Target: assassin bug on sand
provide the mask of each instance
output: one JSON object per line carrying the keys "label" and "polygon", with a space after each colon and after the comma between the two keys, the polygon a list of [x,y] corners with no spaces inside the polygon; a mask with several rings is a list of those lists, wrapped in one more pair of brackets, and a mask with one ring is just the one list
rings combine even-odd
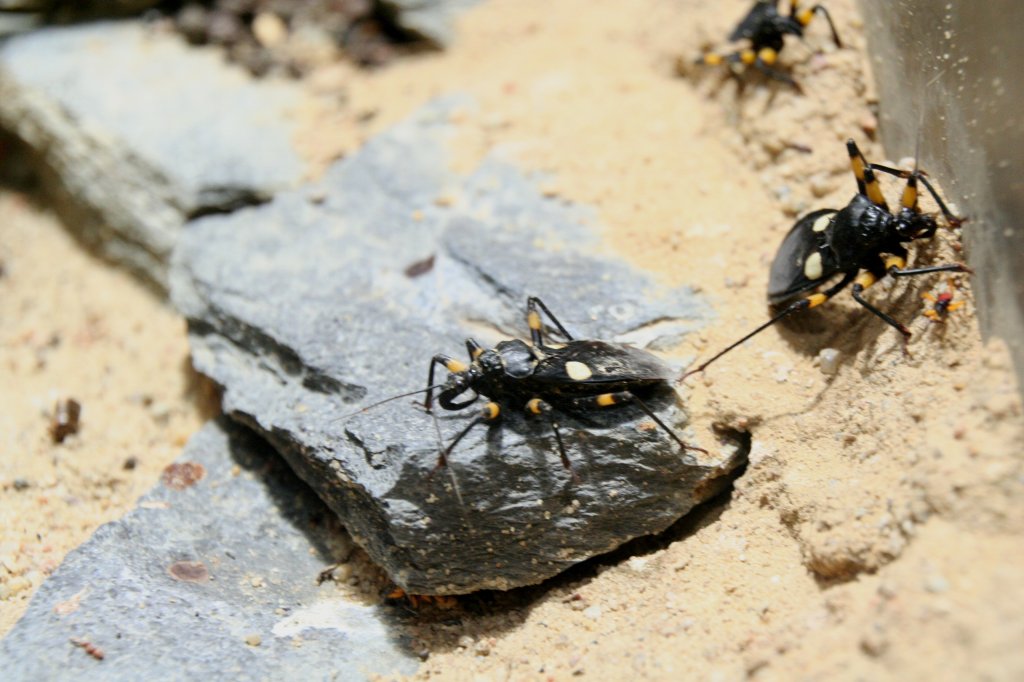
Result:
{"label": "assassin bug on sand", "polygon": [[[479,414],[456,435],[447,446],[440,446],[435,470],[445,466],[453,449],[476,425],[496,422],[501,418],[503,409],[520,410],[530,416],[546,418],[552,429],[562,464],[576,480],[556,417],[557,413],[583,413],[629,403],[636,405],[684,450],[707,451],[685,443],[644,401],[640,396],[660,387],[668,389],[671,371],[661,360],[646,351],[623,344],[594,340],[575,339],[554,316],[540,298],[530,297],[527,303],[527,320],[531,335],[530,343],[516,339],[501,341],[492,349],[486,349],[472,338],[465,340],[470,361],[466,363],[444,354],[435,355],[430,361],[427,384],[426,395],[423,405],[428,413],[434,414],[435,390],[437,403],[443,410],[456,411],[466,409],[482,397],[488,398]],[[565,343],[545,342],[541,312],[545,313]],[[444,383],[434,384],[437,366],[450,372]],[[410,395],[404,393],[366,407],[361,412],[387,401]]]}
{"label": "assassin bug on sand", "polygon": [[715,65],[727,64],[731,67],[741,65],[751,65],[769,77],[796,86],[796,81],[790,76],[774,68],[785,42],[785,35],[789,34],[802,38],[804,31],[816,14],[822,14],[828,22],[835,45],[841,48],[842,44],[828,11],[823,5],[818,4],[806,9],[799,9],[799,0],[792,0],[788,17],[778,11],[779,0],[758,0],[729,37],[729,41],[749,40],[750,46],[727,54],[704,54],[695,61],[699,65]]}
{"label": "assassin bug on sand", "polygon": [[[959,226],[964,220],[953,215],[920,170],[906,172],[881,165],[868,163],[851,138],[847,143],[851,166],[857,182],[858,192],[843,209],[822,209],[809,213],[798,220],[782,242],[771,266],[768,290],[768,302],[773,305],[788,304],[781,312],[682,377],[701,372],[713,362],[754,336],[791,314],[821,305],[852,283],[852,297],[861,305],[901,333],[906,341],[912,334],[904,325],[863,298],[863,291],[888,274],[894,277],[913,276],[936,272],[971,272],[967,266],[958,263],[906,269],[907,250],[904,243],[933,237],[938,228],[935,218],[920,212],[918,205],[918,182],[922,183],[934,199],[950,227]],[[890,212],[874,171],[880,171],[907,179],[898,213]],[[841,275],[839,281],[818,292],[806,294],[825,285],[836,275]]]}

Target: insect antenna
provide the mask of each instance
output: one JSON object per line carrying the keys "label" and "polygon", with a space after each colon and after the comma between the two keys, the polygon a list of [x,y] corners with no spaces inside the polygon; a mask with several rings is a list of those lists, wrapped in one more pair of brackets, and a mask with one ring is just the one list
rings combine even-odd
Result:
{"label": "insect antenna", "polygon": [[[758,334],[794,312],[810,307],[810,299],[802,299],[790,305],[780,313],[756,328],[709,359],[697,367],[682,374],[678,381],[681,382],[689,376],[703,372],[708,366],[726,354]],[[684,448],[699,449],[684,444]]]}
{"label": "insect antenna", "polygon": [[430,386],[423,389],[408,392],[392,396],[363,407],[358,410],[352,412],[335,418],[332,423],[348,419],[355,416],[366,412],[371,409],[392,401],[430,391],[444,387],[443,383]]}

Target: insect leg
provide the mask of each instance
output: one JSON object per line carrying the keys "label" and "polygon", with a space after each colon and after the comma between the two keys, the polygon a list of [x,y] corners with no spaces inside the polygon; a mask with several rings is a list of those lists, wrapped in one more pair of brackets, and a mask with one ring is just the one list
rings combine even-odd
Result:
{"label": "insect leg", "polygon": [[555,421],[551,405],[542,399],[538,398],[532,398],[526,405],[527,412],[533,415],[546,415],[554,433],[561,461],[564,468],[569,471],[574,483],[579,483],[579,478],[572,466],[565,449],[558,423]]}
{"label": "insect leg", "polygon": [[436,365],[442,365],[451,373],[463,372],[468,368],[464,363],[444,354],[438,354],[431,359],[428,372],[427,391],[424,401],[424,407],[429,412],[431,411],[433,399],[434,373]]}
{"label": "insect leg", "polygon": [[798,0],[794,0],[791,7],[791,15],[801,26],[806,27],[810,23],[813,18],[814,14],[819,13],[825,17],[829,25],[835,45],[841,49],[842,43],[839,37],[831,17],[827,9],[823,6],[819,4],[807,9],[798,10]]}
{"label": "insect leg", "polygon": [[475,360],[484,352],[484,348],[473,338],[468,338],[466,341],[466,346],[467,352],[471,360]]}
{"label": "insect leg", "polygon": [[948,264],[909,269],[903,269],[890,266],[887,273],[895,277],[904,276],[911,276],[939,272],[972,272],[968,267],[962,264],[955,263],[953,264]]}
{"label": "insect leg", "polygon": [[788,306],[784,310],[737,341],[728,346],[695,369],[687,371],[680,377],[679,382],[683,381],[689,376],[702,372],[708,366],[721,357],[779,321],[794,313],[821,305],[834,296],[853,281],[858,271],[854,270],[845,274],[841,280],[826,291],[813,294],[796,301]]}
{"label": "insect leg", "polygon": [[439,451],[438,461],[430,475],[448,464],[448,457],[459,442],[477,425],[481,423],[487,423],[496,421],[500,416],[500,406],[494,402],[488,402],[482,409],[481,413],[459,432],[447,447]]}
{"label": "insect leg", "polygon": [[686,443],[643,401],[631,391],[618,391],[620,392],[607,393],[585,398],[577,399],[571,402],[575,407],[584,408],[601,408],[630,403],[634,403],[639,407],[661,428],[674,440],[678,443],[683,450],[695,450],[707,454],[706,450]]}
{"label": "insect leg", "polygon": [[855,279],[852,289],[852,296],[858,303],[891,326],[897,329],[903,336],[905,341],[911,336],[911,332],[901,323],[894,318],[880,310],[871,304],[863,297],[862,292],[884,276],[886,270],[879,262],[869,270],[863,272]]}
{"label": "insect leg", "polygon": [[768,47],[763,47],[757,53],[752,65],[766,75],[771,78],[791,85],[799,89],[799,85],[792,77],[785,73],[774,68],[773,67],[778,58],[778,54],[775,49]]}
{"label": "insect leg", "polygon": [[913,178],[915,185],[917,180],[924,184],[926,189],[938,205],[940,210],[947,221],[953,227],[958,227],[968,219],[956,216],[950,210],[938,194],[934,187],[927,178],[925,172],[919,170],[907,171],[893,168],[872,162],[870,165],[874,170],[887,173],[900,178],[908,178],[908,186]]}
{"label": "insect leg", "polygon": [[883,194],[872,165],[868,163],[853,139],[851,138],[846,142],[852,170],[857,181],[858,192],[866,196],[878,206],[888,211],[888,206]]}
{"label": "insect leg", "polygon": [[540,347],[543,343],[543,323],[537,308],[543,311],[565,339],[572,342],[573,338],[545,304],[538,297],[530,296],[527,301],[527,317],[528,325],[531,331],[531,338],[534,345]]}
{"label": "insect leg", "polygon": [[972,272],[969,267],[959,263],[930,266],[910,269],[906,268],[906,251],[901,248],[901,251],[886,258],[884,262],[884,271],[889,274],[895,277],[920,275],[937,272]]}

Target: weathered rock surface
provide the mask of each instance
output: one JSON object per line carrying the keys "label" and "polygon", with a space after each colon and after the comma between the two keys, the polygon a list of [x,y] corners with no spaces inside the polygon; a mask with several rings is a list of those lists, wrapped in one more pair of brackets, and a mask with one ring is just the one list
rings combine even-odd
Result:
{"label": "weathered rock surface", "polygon": [[[195,366],[225,386],[225,410],[264,433],[340,517],[354,536],[403,588],[415,593],[458,593],[534,583],[636,536],[662,530],[715,490],[719,474],[735,466],[739,457],[711,455],[699,461],[684,453],[636,407],[616,408],[582,418],[562,416],[566,446],[582,480],[575,484],[560,463],[549,425],[508,413],[501,424],[472,431],[452,454],[450,467],[431,475],[439,450],[433,419],[405,397],[345,420],[338,417],[381,398],[424,387],[429,358],[439,351],[461,356],[468,335],[488,345],[502,338],[527,336],[523,312],[527,294],[540,295],[576,338],[631,339],[647,344],[694,329],[705,315],[706,306],[687,289],[668,290],[621,261],[600,254],[589,211],[541,196],[532,182],[512,168],[492,161],[466,179],[449,174],[442,144],[448,129],[448,105],[438,104],[369,143],[358,154],[336,165],[317,188],[279,194],[270,204],[197,221],[184,236],[174,257],[173,299],[189,320]],[[685,416],[670,391],[653,401],[663,418],[685,434]],[[442,437],[448,442],[476,411],[441,414]],[[434,256],[433,267],[416,277],[405,273],[408,266]]]}
{"label": "weathered rock surface", "polygon": [[416,33],[443,47],[452,43],[455,38],[455,21],[459,13],[478,3],[481,0],[383,0],[383,4],[393,9],[395,13],[395,19],[399,26]]}
{"label": "weathered rock surface", "polygon": [[[330,547],[348,540],[337,527],[325,522],[330,512],[265,443],[227,419],[209,424],[194,437],[179,460],[178,475],[168,475],[126,518],[101,527],[90,540],[73,552],[37,593],[24,617],[0,643],[0,666],[5,680],[276,679],[364,679],[374,674],[410,674],[418,662],[399,648],[380,608],[345,601],[331,583],[317,587],[316,573],[332,560]],[[104,652],[103,661],[94,659],[70,640],[88,641]]]}
{"label": "weathered rock surface", "polygon": [[227,65],[217,52],[189,48],[179,36],[153,33],[137,22],[109,22],[43,30],[14,37],[0,46],[0,126],[24,140],[37,154],[44,180],[67,224],[95,250],[165,288],[168,256],[184,224],[193,217],[265,201],[276,191],[297,183],[305,169],[289,142],[294,128],[288,112],[299,104],[299,91],[291,85],[255,83],[240,68]]}

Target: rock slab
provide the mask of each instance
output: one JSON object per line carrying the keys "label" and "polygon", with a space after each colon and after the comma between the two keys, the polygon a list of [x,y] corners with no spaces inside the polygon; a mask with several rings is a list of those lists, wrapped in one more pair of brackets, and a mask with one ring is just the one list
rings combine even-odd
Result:
{"label": "rock slab", "polygon": [[8,39],[0,48],[0,126],[14,134],[34,150],[45,184],[67,224],[100,255],[122,264],[162,288],[166,287],[168,257],[185,223],[193,217],[265,201],[277,190],[297,184],[306,169],[291,145],[294,124],[289,114],[302,100],[296,86],[255,82],[239,68],[228,65],[216,51],[191,48],[177,35],[157,33],[136,21],[125,21],[44,29]]}
{"label": "rock slab", "polygon": [[[209,424],[196,435],[160,485],[142,499],[138,508],[121,520],[104,525],[85,544],[73,551],[35,596],[26,614],[0,643],[0,665],[5,680],[20,680],[365,679],[375,675],[412,674],[419,662],[403,650],[382,609],[342,600],[332,583],[317,586],[316,575],[331,559],[330,548],[344,533],[326,521],[331,513],[264,442],[227,419]],[[71,641],[88,642],[104,653],[99,661]]]}
{"label": "rock slab", "polygon": [[[659,532],[718,489],[722,476],[742,459],[733,452],[698,457],[683,452],[637,408],[628,406],[585,415],[560,414],[566,447],[581,480],[576,484],[560,463],[550,425],[508,412],[500,424],[471,431],[454,452],[449,467],[433,474],[441,438],[447,443],[477,410],[441,414],[438,424],[409,398],[392,401],[348,419],[341,416],[375,400],[424,387],[430,357],[440,351],[463,357],[464,340],[472,335],[487,347],[508,336],[528,337],[523,311],[527,295],[539,295],[575,336],[657,345],[699,327],[708,313],[705,304],[688,289],[670,289],[601,250],[592,211],[541,195],[533,178],[494,160],[466,178],[450,174],[444,150],[451,111],[468,103],[448,100],[433,104],[333,168],[319,186],[277,195],[270,204],[194,222],[175,252],[172,294],[189,323],[195,366],[225,387],[225,411],[263,433],[337,514],[374,559],[409,593],[451,594],[532,584],[639,535]],[[685,414],[667,389],[651,403],[686,439]]]}

